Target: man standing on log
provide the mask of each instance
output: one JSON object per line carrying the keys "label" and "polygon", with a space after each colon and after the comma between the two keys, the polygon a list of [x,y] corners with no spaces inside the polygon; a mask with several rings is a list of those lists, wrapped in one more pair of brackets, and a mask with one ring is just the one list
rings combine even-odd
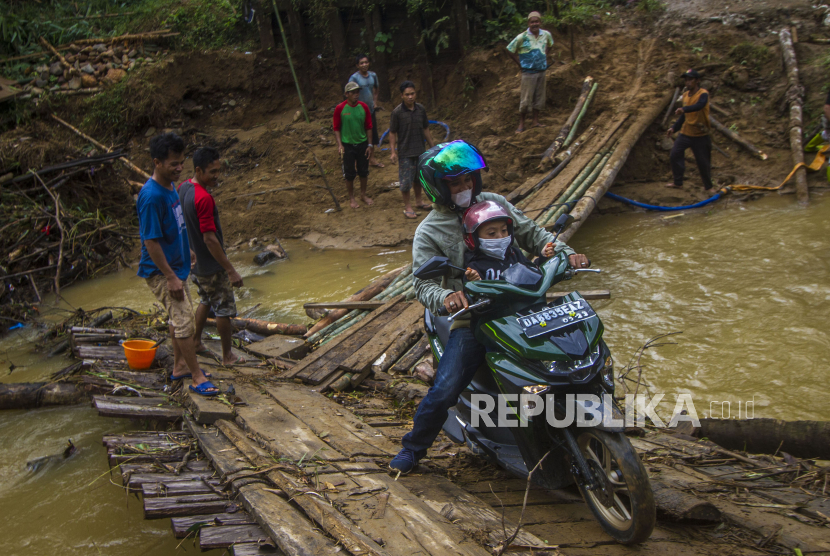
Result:
{"label": "man standing on log", "polygon": [[390,114],[389,141],[391,153],[390,157],[391,163],[399,163],[399,175],[400,189],[405,205],[404,213],[407,218],[418,218],[410,202],[410,190],[414,188],[415,203],[419,208],[430,209],[431,205],[422,203],[422,187],[416,177],[418,158],[424,151],[424,141],[428,143],[429,147],[433,147],[435,143],[428,128],[429,123],[426,109],[419,103],[415,102],[416,92],[414,83],[410,81],[404,81],[400,86],[402,101]]}
{"label": "man standing on log", "polygon": [[553,54],[548,49],[553,47],[554,43],[552,36],[548,31],[541,29],[541,14],[535,11],[528,14],[528,29],[521,33],[510,42],[506,48],[509,55],[521,69],[520,116],[519,126],[515,133],[522,133],[525,129],[525,121],[527,112],[532,110],[532,126],[537,127],[545,127],[539,121],[539,114],[544,109],[546,98],[546,71],[549,65],[548,57]]}
{"label": "man standing on log", "polygon": [[369,166],[369,161],[373,154],[373,146],[369,143],[367,132],[372,129],[372,122],[370,109],[367,105],[359,100],[360,86],[356,83],[350,82],[345,85],[346,100],[339,104],[335,109],[333,120],[333,128],[342,162],[344,178],[350,199],[350,206],[355,209],[360,207],[354,196],[354,178],[359,175],[362,200],[368,205],[373,205],[373,200],[367,196],[367,189]]}
{"label": "man standing on log", "polygon": [[[478,149],[462,140],[440,144],[426,151],[419,159],[418,179],[422,182],[426,194],[433,202],[433,210],[418,226],[413,241],[413,270],[435,256],[449,257],[450,264],[463,268],[466,247],[462,217],[467,208],[478,202],[491,201],[503,208],[513,221],[513,234],[518,246],[531,253],[541,255],[547,244],[554,241],[553,234],[541,228],[500,195],[482,191],[481,170],[487,170],[487,163]],[[485,348],[475,338],[470,325],[470,318],[455,320],[448,341],[435,373],[434,383],[418,406],[412,430],[402,438],[402,448],[389,464],[391,470],[404,474],[411,472],[435,440],[448,416],[448,410],[457,403],[457,398],[471,381],[476,371],[485,360]],[[413,278],[417,299],[435,315],[443,306],[451,315],[469,306],[462,288],[462,271],[453,271],[454,275],[439,279],[425,280]],[[576,268],[586,268],[589,264],[587,256],[577,254],[564,243],[556,241],[553,247],[555,253],[566,252],[570,264]]]}
{"label": "man standing on log", "polygon": [[191,391],[204,396],[215,396],[220,392],[209,380],[199,367],[196,357],[193,337],[195,330],[190,294],[187,285],[187,279],[190,272],[190,252],[187,232],[180,202],[174,184],[181,174],[185,148],[183,140],[177,134],[167,133],[153,138],[150,142],[150,153],[154,166],[153,176],[143,185],[136,203],[139,220],[141,248],[138,276],[144,278],[156,298],[168,313],[169,330],[174,352],[174,369],[170,378],[174,381],[192,377]]}
{"label": "man standing on log", "polygon": [[[371,144],[376,147],[380,143],[379,139],[376,112],[381,107],[378,102],[379,86],[378,75],[374,72],[369,71],[370,62],[369,57],[365,54],[359,54],[356,60],[358,71],[351,75],[349,81],[356,83],[360,86],[359,100],[368,106],[371,116],[372,123]],[[384,168],[383,164],[375,159],[373,153],[369,159],[369,165]]]}
{"label": "man standing on log", "polygon": [[216,316],[216,326],[221,339],[223,364],[228,366],[244,362],[232,352],[232,335],[231,318],[237,316],[233,287],[243,287],[243,280],[225,254],[222,231],[217,207],[209,190],[216,186],[221,169],[220,154],[215,148],[202,147],[193,154],[194,177],[181,183],[178,190],[191,249],[195,254],[196,261],[193,280],[198,289],[200,300],[195,316],[194,346],[197,354],[214,357],[213,353],[202,344],[202,332],[211,308]]}
{"label": "man standing on log", "polygon": [[712,147],[709,96],[708,91],[700,87],[700,74],[696,71],[690,68],[684,75],[686,90],[682,96],[683,106],[677,109],[676,113],[679,117],[672,127],[667,130],[666,134],[668,138],[675,132],[680,131],[670,153],[671,166],[673,175],[673,182],[665,185],[671,188],[682,188],[685,170],[685,151],[691,147],[706,193],[713,193],[713,184],[711,178],[711,153]]}

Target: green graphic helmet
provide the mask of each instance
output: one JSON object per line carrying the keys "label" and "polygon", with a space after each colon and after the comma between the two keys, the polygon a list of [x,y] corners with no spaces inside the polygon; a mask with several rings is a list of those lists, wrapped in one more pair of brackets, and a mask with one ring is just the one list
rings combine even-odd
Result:
{"label": "green graphic helmet", "polygon": [[449,189],[444,179],[472,173],[474,178],[473,199],[482,192],[482,180],[480,170],[488,168],[486,161],[481,153],[477,148],[462,140],[456,140],[449,143],[443,143],[430,148],[419,157],[418,170],[418,178],[426,194],[433,203],[444,205],[460,212],[465,208],[457,207],[452,202]]}

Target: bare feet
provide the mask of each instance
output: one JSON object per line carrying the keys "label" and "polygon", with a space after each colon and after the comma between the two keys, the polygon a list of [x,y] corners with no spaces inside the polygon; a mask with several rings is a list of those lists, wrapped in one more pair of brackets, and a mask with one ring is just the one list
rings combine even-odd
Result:
{"label": "bare feet", "polygon": [[520,126],[516,131],[515,133],[518,134],[523,133],[525,130],[526,129],[522,126]]}
{"label": "bare feet", "polygon": [[664,187],[670,188],[681,189],[682,187],[682,186],[674,184],[675,183],[668,183],[664,185],[666,186]]}
{"label": "bare feet", "polygon": [[533,125],[533,127],[546,127],[545,125],[540,123],[541,122],[535,122]]}
{"label": "bare feet", "polygon": [[242,364],[247,363],[247,359],[232,353],[229,359],[224,357],[222,362],[224,366],[231,366],[235,364]]}
{"label": "bare feet", "polygon": [[369,197],[363,194],[362,199],[367,206],[370,206],[374,204],[374,201]]}
{"label": "bare feet", "polygon": [[360,204],[355,200],[357,199],[351,198],[350,203],[350,207],[354,209],[360,208]]}

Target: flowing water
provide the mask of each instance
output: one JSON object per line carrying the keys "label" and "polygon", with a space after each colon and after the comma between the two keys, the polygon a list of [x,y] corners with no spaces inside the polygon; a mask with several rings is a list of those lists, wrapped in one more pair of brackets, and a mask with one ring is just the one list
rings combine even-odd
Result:
{"label": "flowing water", "polygon": [[[619,371],[649,338],[668,332],[683,331],[670,339],[678,343],[647,350],[642,358],[643,375],[653,391],[667,394],[657,411],[666,418],[672,413],[675,393],[691,393],[700,416],[710,413],[710,402],[716,402],[716,417],[727,411],[718,402],[731,401],[732,417],[754,400],[753,416],[789,419],[830,419],[830,387],[824,377],[830,346],[826,325],[830,293],[827,277],[830,236],[830,200],[816,196],[808,209],[797,208],[792,197],[771,197],[754,203],[725,205],[666,218],[666,214],[626,214],[593,218],[570,243],[579,251],[587,253],[603,274],[582,276],[564,285],[582,289],[611,289],[612,300],[593,302],[606,327],[606,340],[612,348]],[[90,407],[74,407],[0,413],[0,535],[7,553],[41,553],[131,555],[151,553],[163,556],[178,553],[167,520],[144,521],[139,501],[110,482],[101,436],[131,429],[128,421],[99,418]],[[307,322],[301,305],[306,302],[343,299],[376,277],[409,261],[409,248],[356,251],[321,251],[301,242],[285,242],[291,260],[260,268],[251,264],[252,253],[236,253],[231,256],[246,281],[237,301],[240,313],[261,304],[251,316],[283,322]],[[72,307],[126,306],[147,310],[154,301],[144,282],[127,270],[65,289],[64,296]],[[0,342],[3,382],[38,381],[67,363],[60,357],[48,361],[28,352],[34,331],[19,329]],[[34,473],[25,470],[27,459],[61,452],[68,437],[81,449],[75,456]],[[194,552],[190,540],[181,546]],[[17,367],[7,375],[9,361]]]}
{"label": "flowing water", "polygon": [[[159,556],[181,555],[183,548],[192,553],[200,553],[189,539],[178,549],[167,519],[144,521],[141,500],[124,494],[117,476],[111,484],[102,435],[133,430],[135,426],[127,420],[101,418],[87,405],[22,411],[0,411],[0,536],[7,554],[46,554],[128,556],[151,554]],[[307,323],[303,302],[342,300],[379,276],[410,261],[409,248],[351,251],[319,250],[302,241],[282,242],[291,259],[260,268],[252,264],[253,253],[239,251],[230,256],[245,282],[237,303],[240,313],[259,305],[250,316],[282,322]],[[67,303],[60,306],[89,309],[105,306],[123,306],[147,311],[155,301],[143,280],[135,277],[135,271],[129,269],[66,288],[62,293]],[[37,331],[22,328],[0,341],[0,382],[22,382],[44,380],[51,373],[68,364],[68,360],[58,356],[48,361],[30,351]],[[69,437],[79,449],[76,455],[33,472],[27,471],[26,462],[37,457],[61,453]],[[54,319],[66,314],[50,310]],[[51,300],[46,300],[44,311],[53,306]],[[218,556],[225,551],[217,550],[206,553]],[[7,372],[9,363],[15,364],[14,372]]]}
{"label": "flowing water", "polygon": [[570,283],[583,289],[604,288],[612,290],[612,300],[593,302],[606,327],[606,335],[619,371],[648,339],[667,332],[683,332],[666,340],[678,343],[647,350],[642,358],[643,374],[655,391],[667,395],[657,411],[661,416],[671,416],[677,393],[691,393],[699,416],[727,417],[730,413],[720,402],[731,402],[731,417],[737,417],[739,401],[744,418],[750,401],[748,417],[820,420],[830,419],[830,386],[826,379],[826,366],[830,356],[830,337],[827,326],[830,297],[830,197],[814,197],[808,209],[798,208],[792,196],[772,196],[756,202],[716,207],[667,218],[667,213],[633,213],[595,218],[574,236],[572,247],[588,254],[600,275],[582,275]]}

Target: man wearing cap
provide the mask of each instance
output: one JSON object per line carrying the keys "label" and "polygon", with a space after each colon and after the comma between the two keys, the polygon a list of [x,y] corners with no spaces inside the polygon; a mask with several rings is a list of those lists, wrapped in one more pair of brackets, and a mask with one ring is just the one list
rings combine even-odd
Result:
{"label": "man wearing cap", "polygon": [[682,188],[685,170],[685,150],[691,147],[706,193],[712,192],[713,186],[711,178],[711,151],[712,147],[709,98],[708,91],[700,87],[700,76],[697,71],[690,69],[683,74],[686,90],[682,96],[683,106],[677,109],[676,113],[679,117],[672,127],[667,130],[666,134],[668,138],[675,132],[680,131],[671,150],[670,157],[673,176],[673,182],[665,186],[673,188]]}
{"label": "man wearing cap", "polygon": [[355,176],[359,176],[360,180],[361,198],[367,205],[373,205],[373,200],[367,196],[367,185],[369,162],[373,152],[373,146],[369,144],[367,132],[372,129],[371,111],[367,105],[359,100],[360,86],[354,82],[348,82],[345,87],[346,100],[339,104],[335,109],[333,120],[333,128],[342,162],[344,178],[350,199],[350,206],[355,209],[360,207],[354,195],[354,183]]}
{"label": "man wearing cap", "polygon": [[545,104],[546,71],[549,65],[548,58],[548,48],[553,46],[554,42],[550,32],[541,29],[541,15],[535,11],[528,14],[528,29],[521,33],[510,42],[506,48],[509,55],[520,68],[522,73],[520,99],[520,123],[516,132],[521,134],[525,129],[525,120],[527,112],[532,110],[532,126],[537,127],[544,127],[538,120],[539,115]]}

